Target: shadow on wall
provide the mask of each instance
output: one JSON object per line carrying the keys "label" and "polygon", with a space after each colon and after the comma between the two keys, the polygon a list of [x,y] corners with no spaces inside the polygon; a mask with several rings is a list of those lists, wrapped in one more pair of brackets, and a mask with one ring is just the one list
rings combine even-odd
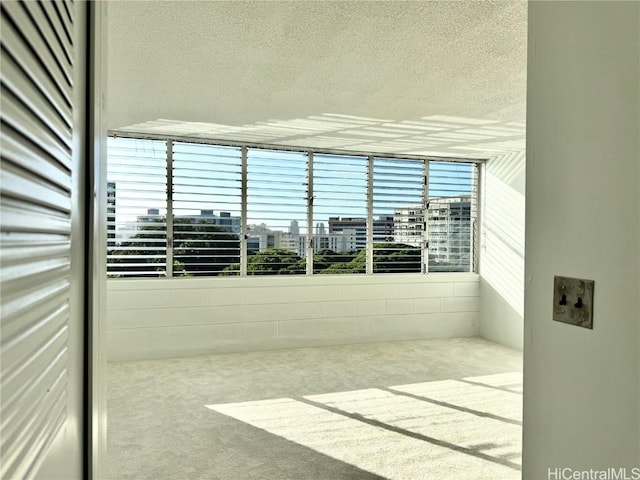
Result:
{"label": "shadow on wall", "polygon": [[520,349],[522,343],[524,300],[524,278],[525,182],[525,153],[524,149],[496,157],[488,161],[486,169],[481,266],[480,270],[484,289],[482,293],[483,303],[483,336]]}

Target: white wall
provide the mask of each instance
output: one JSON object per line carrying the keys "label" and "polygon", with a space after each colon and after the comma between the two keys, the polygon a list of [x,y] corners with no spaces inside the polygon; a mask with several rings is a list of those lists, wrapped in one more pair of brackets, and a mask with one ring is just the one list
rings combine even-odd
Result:
{"label": "white wall", "polygon": [[[523,479],[547,478],[548,468],[571,467],[580,469],[640,466],[640,308],[640,220],[640,2],[530,2],[529,7],[526,246]],[[595,279],[594,328],[589,330],[552,321],[552,282],[555,274]]]}
{"label": "white wall", "polygon": [[482,227],[480,267],[481,336],[519,350],[523,349],[524,275],[525,196],[525,154],[523,141],[522,149],[490,159],[486,164],[483,189]]}
{"label": "white wall", "polygon": [[107,281],[108,357],[110,361],[153,358],[222,352],[392,340],[474,336],[479,334],[479,277],[475,274],[393,275],[310,276],[294,277],[199,278],[142,280],[124,279]]}

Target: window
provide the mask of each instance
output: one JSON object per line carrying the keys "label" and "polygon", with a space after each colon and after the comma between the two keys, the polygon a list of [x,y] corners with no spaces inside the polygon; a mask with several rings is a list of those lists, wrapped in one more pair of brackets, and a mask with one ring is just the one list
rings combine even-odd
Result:
{"label": "window", "polygon": [[333,274],[364,274],[366,270],[368,157],[359,156],[313,154],[313,201],[311,206],[313,211],[313,248],[314,254],[313,265],[314,273]]}
{"label": "window", "polygon": [[373,158],[373,273],[402,273],[423,271],[423,248],[425,244],[424,231],[424,184],[425,162],[421,160],[412,160],[381,158]]}
{"label": "window", "polygon": [[267,275],[463,272],[474,272],[476,252],[478,163],[410,158],[394,158],[236,146],[225,146],[168,139],[158,140],[113,137],[108,139],[107,232],[107,272],[110,277],[165,277]]}
{"label": "window", "polygon": [[107,142],[108,155],[107,166],[107,271],[110,277],[141,277],[166,275],[167,158],[166,141],[146,140],[123,138],[109,138]]}
{"label": "window", "polygon": [[474,253],[477,207],[477,164],[457,162],[430,161],[429,166],[429,192],[428,223],[427,227],[429,240],[428,268],[429,272],[467,272],[474,271],[475,257]]}
{"label": "window", "polygon": [[247,274],[252,275],[287,274],[305,274],[306,270],[307,200],[307,157],[306,153],[261,149],[247,149]]}
{"label": "window", "polygon": [[240,263],[241,209],[241,183],[242,177],[240,148],[178,142],[172,142],[173,193],[171,206],[173,215],[173,276],[191,276],[216,275],[223,271],[228,274],[238,274],[240,270],[234,270],[229,266]]}

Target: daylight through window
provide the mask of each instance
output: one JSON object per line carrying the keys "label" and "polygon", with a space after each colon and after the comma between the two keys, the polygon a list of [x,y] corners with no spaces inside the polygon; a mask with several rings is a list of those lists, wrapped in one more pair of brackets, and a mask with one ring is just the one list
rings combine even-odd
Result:
{"label": "daylight through window", "polygon": [[476,259],[479,162],[343,154],[237,145],[231,146],[186,141],[111,137],[107,143],[107,273],[110,278],[330,274],[377,274],[475,271]]}

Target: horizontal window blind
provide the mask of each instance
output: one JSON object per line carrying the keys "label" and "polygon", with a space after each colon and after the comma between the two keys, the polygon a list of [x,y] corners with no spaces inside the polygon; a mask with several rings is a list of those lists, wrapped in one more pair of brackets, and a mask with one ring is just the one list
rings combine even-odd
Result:
{"label": "horizontal window blind", "polygon": [[432,161],[429,164],[429,204],[428,213],[429,261],[428,268],[430,272],[469,272],[474,270],[475,254],[474,250],[477,213],[478,165],[473,163]]}
{"label": "horizontal window blind", "polygon": [[109,138],[107,144],[107,210],[107,272],[110,277],[145,277],[164,276],[166,272],[167,159],[166,141],[132,139],[128,138]]}
{"label": "horizontal window blind", "polygon": [[421,272],[423,263],[422,256],[424,241],[424,183],[425,161],[383,158],[373,158],[373,273],[398,273]]}
{"label": "horizontal window blind", "polygon": [[306,153],[250,148],[247,154],[247,252],[247,275],[306,274],[306,246],[303,239],[308,236],[307,219],[307,181],[308,169]]}
{"label": "horizontal window blind", "polygon": [[240,263],[241,207],[241,191],[242,169],[240,148],[178,142],[174,142],[172,150],[173,186],[173,276],[190,276],[217,275],[224,271],[230,275],[239,274],[239,269],[231,266]]}
{"label": "horizontal window blind", "polygon": [[478,163],[296,151],[167,140],[109,138],[108,143],[108,276],[113,277],[172,277],[249,275],[456,272],[475,271],[478,198]]}
{"label": "horizontal window blind", "polygon": [[314,273],[333,274],[343,274],[366,273],[367,212],[368,158],[360,156],[313,154],[313,227]]}

